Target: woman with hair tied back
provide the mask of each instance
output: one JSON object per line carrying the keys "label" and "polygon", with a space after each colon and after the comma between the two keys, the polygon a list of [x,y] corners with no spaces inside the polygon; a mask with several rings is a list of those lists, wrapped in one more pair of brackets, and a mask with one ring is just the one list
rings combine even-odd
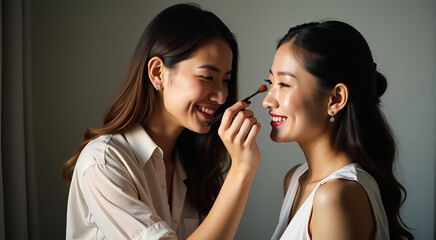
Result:
{"label": "woman with hair tied back", "polygon": [[264,107],[269,109],[272,120],[271,139],[276,142],[297,142],[305,155],[306,163],[293,167],[287,174],[284,181],[285,196],[280,215],[279,222],[272,239],[332,239],[336,240],[347,239],[413,239],[412,235],[404,225],[399,215],[399,209],[406,196],[405,188],[394,178],[393,165],[396,154],[396,146],[389,126],[379,107],[380,97],[385,92],[387,85],[386,79],[378,72],[367,43],[361,34],[350,25],[337,21],[327,21],[303,24],[292,28],[279,42],[268,80],[270,87],[269,91],[263,102]]}
{"label": "woman with hair tied back", "polygon": [[[75,155],[63,166],[63,178],[71,183],[68,202],[66,239],[233,239],[241,217],[255,172],[260,162],[260,153],[255,140],[261,127],[245,102],[236,102],[238,49],[235,37],[217,16],[194,5],[180,4],[168,8],[157,15],[146,28],[133,55],[122,91],[105,116],[103,127],[86,131],[85,139]],[[221,123],[207,127],[206,122],[224,111]],[[228,164],[227,152],[232,160],[224,182],[223,171]]]}

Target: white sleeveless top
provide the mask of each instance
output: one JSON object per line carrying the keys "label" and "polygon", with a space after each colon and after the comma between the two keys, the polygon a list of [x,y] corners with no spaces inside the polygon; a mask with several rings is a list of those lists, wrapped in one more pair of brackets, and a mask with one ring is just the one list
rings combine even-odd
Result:
{"label": "white sleeveless top", "polygon": [[281,210],[278,225],[272,237],[272,240],[307,240],[311,239],[308,231],[309,223],[309,219],[312,209],[314,195],[318,187],[333,179],[343,179],[357,182],[361,184],[368,196],[372,209],[373,214],[375,221],[376,231],[374,237],[375,240],[384,240],[389,239],[389,229],[386,214],[381,199],[380,193],[376,181],[356,163],[350,164],[338,170],[319,182],[300,208],[296,213],[289,224],[287,223],[294,199],[297,191],[299,179],[302,174],[308,170],[307,163],[304,163],[296,169],[291,179]]}

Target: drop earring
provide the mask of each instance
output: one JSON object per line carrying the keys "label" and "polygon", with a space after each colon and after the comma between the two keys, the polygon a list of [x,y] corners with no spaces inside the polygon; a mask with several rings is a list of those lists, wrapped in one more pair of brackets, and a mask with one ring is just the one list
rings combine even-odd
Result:
{"label": "drop earring", "polygon": [[329,116],[331,116],[330,121],[331,122],[333,123],[335,120],[334,115],[334,111],[331,111],[331,115]]}

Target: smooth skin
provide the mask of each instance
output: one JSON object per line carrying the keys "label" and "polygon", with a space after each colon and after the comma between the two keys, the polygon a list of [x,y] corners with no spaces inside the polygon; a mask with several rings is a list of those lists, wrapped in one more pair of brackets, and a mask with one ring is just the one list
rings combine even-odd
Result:
{"label": "smooth skin", "polygon": [[[232,52],[227,43],[222,39],[214,38],[205,41],[192,57],[178,63],[175,69],[167,69],[159,57],[153,57],[148,64],[149,79],[155,87],[159,84],[162,105],[144,127],[156,144],[162,148],[164,153],[164,161],[166,169],[168,195],[171,200],[171,186],[174,169],[174,159],[172,152],[177,138],[184,128],[199,133],[206,133],[210,130],[210,126],[206,126],[209,117],[201,113],[201,107],[214,111],[221,105],[225,103],[228,94],[227,85],[231,75]],[[260,124],[254,116],[252,111],[246,109],[250,105],[243,102],[237,102],[225,111],[218,132],[232,159],[232,164],[218,196],[211,210],[199,227],[188,239],[233,239],[240,221],[255,173],[260,163],[260,153],[256,142],[256,138],[261,128]]]}
{"label": "smooth skin", "polygon": [[261,126],[253,116],[253,112],[247,110],[241,111],[245,108],[249,106],[247,103],[239,102],[234,105],[225,111],[219,131],[219,134],[222,139],[232,158],[232,164],[228,174],[216,201],[207,217],[195,232],[191,235],[192,239],[233,239],[240,221],[254,176],[256,170],[260,163],[260,153],[256,142],[256,138],[261,128]]}
{"label": "smooth skin", "polygon": [[[332,130],[332,124],[329,120],[331,113],[335,115],[344,108],[347,103],[349,94],[347,86],[341,83],[336,85],[333,89],[323,94],[316,100],[317,79],[304,68],[299,58],[292,52],[292,41],[280,46],[276,52],[268,81],[270,85],[270,89],[262,105],[270,110],[271,115],[275,117],[272,122],[271,139],[276,142],[297,142],[304,153],[309,168],[307,172],[300,177],[298,188],[288,220],[289,223],[304,202],[320,181],[353,161],[345,154],[334,150],[330,143],[329,137]],[[309,222],[309,234],[312,239],[334,240],[371,239],[375,230],[371,207],[367,196],[361,185],[357,182],[337,179],[328,182],[319,187],[314,196],[312,212]],[[284,184],[285,194],[288,188],[290,180],[297,166],[288,172],[285,178]]]}

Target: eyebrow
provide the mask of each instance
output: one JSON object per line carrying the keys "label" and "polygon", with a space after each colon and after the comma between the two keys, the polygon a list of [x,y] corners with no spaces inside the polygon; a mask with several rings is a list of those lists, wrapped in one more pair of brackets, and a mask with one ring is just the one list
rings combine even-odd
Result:
{"label": "eyebrow", "polygon": [[[206,65],[202,65],[198,67],[196,68],[198,69],[206,69],[219,73],[221,72],[218,68],[209,64],[204,64]],[[227,75],[228,75],[232,73],[232,70],[228,71],[224,74]]]}
{"label": "eyebrow", "polygon": [[[289,76],[295,78],[297,78],[295,75],[290,72],[286,71],[278,71],[277,74],[278,75],[280,76],[281,75]],[[274,75],[271,69],[269,71],[270,74]]]}

